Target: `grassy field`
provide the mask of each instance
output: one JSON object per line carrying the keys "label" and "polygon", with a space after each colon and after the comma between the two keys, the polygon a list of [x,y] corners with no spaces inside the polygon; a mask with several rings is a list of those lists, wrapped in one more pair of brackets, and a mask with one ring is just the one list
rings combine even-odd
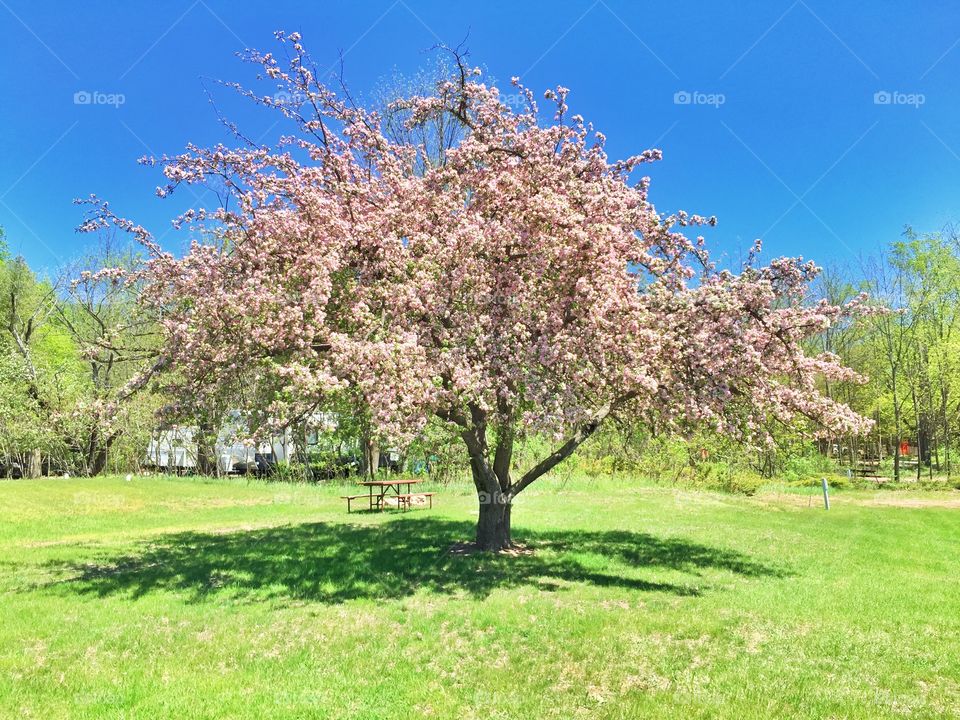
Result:
{"label": "grassy field", "polygon": [[347,515],[337,489],[187,478],[0,481],[0,716],[47,718],[550,718],[957,717],[960,713],[960,492],[837,492],[829,513],[809,491],[768,492],[749,498],[582,480],[531,490],[514,510],[515,536],[535,551],[512,557],[450,554],[449,547],[472,535],[476,502],[465,489],[444,489],[433,511]]}

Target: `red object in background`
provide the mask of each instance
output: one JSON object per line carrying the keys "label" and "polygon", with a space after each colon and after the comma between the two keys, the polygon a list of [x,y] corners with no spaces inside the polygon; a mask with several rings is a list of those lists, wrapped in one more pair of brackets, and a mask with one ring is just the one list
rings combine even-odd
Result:
{"label": "red object in background", "polygon": [[910,451],[910,447],[908,441],[902,441],[900,445],[900,455],[908,455]]}

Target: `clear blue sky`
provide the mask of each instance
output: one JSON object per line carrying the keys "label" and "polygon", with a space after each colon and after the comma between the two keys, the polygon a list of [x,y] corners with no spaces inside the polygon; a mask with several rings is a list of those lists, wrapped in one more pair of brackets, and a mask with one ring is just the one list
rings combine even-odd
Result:
{"label": "clear blue sky", "polygon": [[[424,51],[438,41],[456,45],[468,32],[471,57],[502,80],[518,74],[535,89],[561,84],[571,88],[570,105],[607,134],[612,156],[623,156],[652,146],[664,149],[664,161],[651,167],[653,200],[661,210],[683,209],[720,218],[709,239],[713,247],[734,260],[762,235],[767,255],[800,254],[826,264],[868,253],[897,238],[905,223],[929,231],[960,217],[960,7],[947,0],[799,0],[655,2],[455,2],[408,0],[243,3],[214,1],[48,3],[36,0],[0,0],[3,72],[0,76],[0,219],[13,249],[41,269],[82,253],[90,238],[73,233],[82,216],[71,199],[94,193],[110,201],[117,211],[151,228],[175,252],[182,244],[168,222],[194,198],[156,199],[157,171],[136,165],[141,154],[178,152],[188,142],[207,144],[227,138],[208,103],[201,78],[252,81],[252,70],[233,56],[244,47],[272,48],[274,29],[300,30],[319,64],[334,65],[343,50],[347,80],[360,97],[394,68],[407,73],[428,62]],[[269,129],[274,117],[236,100],[207,80],[223,109],[254,137]],[[75,104],[76,92],[123,94],[123,105]]]}

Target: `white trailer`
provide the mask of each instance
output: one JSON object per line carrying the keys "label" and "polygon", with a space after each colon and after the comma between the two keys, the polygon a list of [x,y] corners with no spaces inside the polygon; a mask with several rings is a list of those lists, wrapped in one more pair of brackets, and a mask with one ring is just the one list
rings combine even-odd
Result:
{"label": "white trailer", "polygon": [[[214,448],[219,472],[224,474],[266,471],[270,466],[291,460],[295,454],[296,448],[289,430],[264,442],[256,443],[242,440],[244,430],[238,413],[231,413],[221,428]],[[187,472],[195,470],[198,464],[199,450],[197,440],[199,429],[195,426],[165,429],[157,433],[149,443],[145,459],[145,465],[168,471]]]}
{"label": "white trailer", "polygon": [[185,471],[195,469],[197,462],[197,446],[194,436],[196,429],[191,427],[185,428],[173,428],[161,431],[151,439],[146,454],[145,465],[172,471]]}

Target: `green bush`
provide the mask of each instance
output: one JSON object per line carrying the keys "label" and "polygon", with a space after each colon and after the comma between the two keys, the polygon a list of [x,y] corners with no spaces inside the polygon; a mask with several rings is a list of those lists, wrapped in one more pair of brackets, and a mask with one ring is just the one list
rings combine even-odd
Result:
{"label": "green bush", "polygon": [[818,482],[822,477],[837,474],[837,464],[831,459],[819,453],[809,452],[802,455],[788,457],[783,461],[782,468],[779,474],[780,478],[788,483],[813,479]]}
{"label": "green bush", "polygon": [[754,495],[767,481],[760,474],[750,469],[738,467],[725,461],[699,462],[695,467],[688,484],[699,489],[747,495]]}

